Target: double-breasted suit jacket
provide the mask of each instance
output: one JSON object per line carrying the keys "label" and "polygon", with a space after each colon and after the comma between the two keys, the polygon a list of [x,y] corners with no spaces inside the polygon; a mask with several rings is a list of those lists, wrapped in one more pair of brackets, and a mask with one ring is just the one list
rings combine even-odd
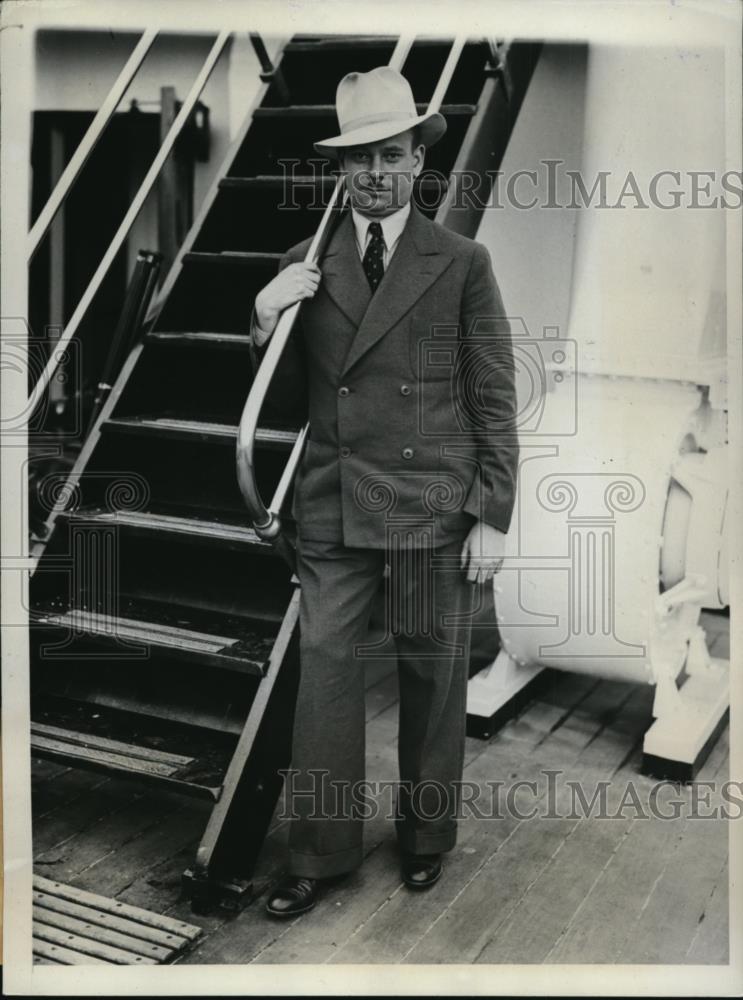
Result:
{"label": "double-breasted suit jacket", "polygon": [[[305,301],[274,378],[270,398],[278,408],[305,406],[311,427],[295,486],[293,511],[301,537],[336,541],[352,547],[384,548],[393,529],[400,545],[437,545],[464,533],[476,518],[507,532],[514,504],[518,456],[514,370],[510,331],[486,247],[430,221],[412,205],[408,221],[376,292],[372,295],[356,246],[350,211],[342,216],[319,263],[323,277],[314,298]],[[293,246],[281,259],[280,268],[304,259],[310,240]]]}

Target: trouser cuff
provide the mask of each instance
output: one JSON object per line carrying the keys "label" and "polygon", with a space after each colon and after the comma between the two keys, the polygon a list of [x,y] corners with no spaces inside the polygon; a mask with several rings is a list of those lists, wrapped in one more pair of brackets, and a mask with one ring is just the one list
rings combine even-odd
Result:
{"label": "trouser cuff", "polygon": [[289,851],[289,873],[293,875],[310,878],[325,878],[350,872],[359,867],[363,859],[363,847],[358,847],[322,855]]}
{"label": "trouser cuff", "polygon": [[436,833],[419,830],[410,830],[398,825],[397,830],[398,844],[401,851],[410,854],[433,854],[449,851],[456,845],[457,833],[456,828]]}

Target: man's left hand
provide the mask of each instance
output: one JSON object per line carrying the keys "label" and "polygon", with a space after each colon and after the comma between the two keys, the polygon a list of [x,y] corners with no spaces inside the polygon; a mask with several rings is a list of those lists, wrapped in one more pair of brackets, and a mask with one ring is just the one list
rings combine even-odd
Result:
{"label": "man's left hand", "polygon": [[463,545],[461,555],[461,568],[466,571],[467,581],[474,583],[485,583],[492,579],[493,575],[500,570],[505,556],[505,545],[506,535],[495,527],[483,522],[477,522],[471,529]]}

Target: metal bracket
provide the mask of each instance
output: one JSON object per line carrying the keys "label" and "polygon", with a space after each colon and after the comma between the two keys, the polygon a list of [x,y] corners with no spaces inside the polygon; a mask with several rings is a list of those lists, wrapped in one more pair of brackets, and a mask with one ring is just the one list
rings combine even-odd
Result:
{"label": "metal bracket", "polygon": [[490,50],[490,62],[486,72],[500,79],[506,96],[506,100],[510,103],[512,98],[514,87],[513,81],[508,63],[508,57],[511,43],[507,41],[497,41],[492,39],[488,42]]}
{"label": "metal bracket", "polygon": [[182,874],[182,885],[185,893],[190,898],[192,912],[199,914],[207,914],[216,908],[236,913],[254,898],[252,881],[237,879],[217,879],[190,868]]}

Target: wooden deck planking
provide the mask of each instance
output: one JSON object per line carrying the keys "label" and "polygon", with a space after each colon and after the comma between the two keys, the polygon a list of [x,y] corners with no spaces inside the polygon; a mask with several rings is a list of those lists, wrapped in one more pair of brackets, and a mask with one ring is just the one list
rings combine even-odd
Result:
{"label": "wooden deck planking", "polygon": [[726,861],[706,902],[695,932],[684,959],[685,962],[699,964],[728,964],[730,960],[729,878],[729,865]]}
{"label": "wooden deck planking", "polygon": [[65,787],[70,787],[70,797],[67,802],[59,805],[43,817],[43,821],[37,821],[34,830],[34,850],[37,857],[60,848],[73,837],[82,833],[105,816],[129,805],[133,807],[142,793],[128,785],[122,789],[121,784],[98,774],[97,783],[90,786],[86,793],[82,792],[75,793],[75,787],[70,780],[71,776],[65,778]]}
{"label": "wooden deck planking", "polygon": [[[314,961],[400,962],[466,883],[476,877],[487,860],[519,822],[513,817],[481,819],[470,816],[462,821],[457,846],[446,858],[446,876],[439,885],[429,892],[413,898],[400,882],[396,852],[390,851],[393,870],[376,901],[376,908],[367,906],[370,916],[356,929],[346,927],[347,940],[339,946],[338,933],[314,935],[306,947],[298,948],[290,936],[285,935],[280,945],[274,945],[263,953],[259,961],[311,961],[310,954],[319,950],[327,956]],[[595,708],[616,704],[617,692],[608,689],[599,693],[601,686],[594,680],[573,675],[562,690],[556,706],[550,702],[534,703],[536,720],[527,729],[517,721],[508,724],[498,738],[492,742],[468,741],[470,753],[464,772],[465,779],[480,785],[484,812],[488,814],[492,806],[487,781],[534,778],[534,761],[529,755],[537,745],[545,751],[544,766],[555,766],[557,758],[550,742],[560,732],[561,760],[570,763],[597,725],[595,721],[576,726],[573,737],[566,737],[566,720],[571,719],[577,707],[592,695]],[[519,729],[517,739],[509,739],[513,728]],[[391,845],[395,830],[389,829],[387,835]],[[411,906],[419,919],[410,921]],[[333,945],[323,952],[323,944],[328,941]],[[551,698],[552,691],[548,688],[543,697]],[[465,932],[471,936],[471,927]]]}
{"label": "wooden deck planking", "polygon": [[[506,933],[509,908],[518,909],[522,899],[512,899],[515,889],[503,899],[501,871],[508,887],[514,870],[522,867],[521,891],[526,899],[525,887],[533,880],[535,888],[543,874],[539,869],[540,852],[553,842],[557,859],[566,839],[575,832],[570,820],[528,820],[518,828],[503,850],[502,857],[495,856],[483,873],[491,872],[486,881],[494,887],[499,906],[488,910],[487,893],[476,882],[467,888],[456,904],[462,940],[457,939],[453,950],[447,943],[453,925],[449,913],[444,913],[440,921],[441,927],[427,934],[406,961],[438,961],[436,954],[449,955],[458,951],[472,934],[472,925],[480,922],[480,932],[475,943],[470,944],[463,961],[476,961],[499,931]],[[592,781],[609,778],[621,764],[638,733],[647,727],[646,713],[641,710],[631,712],[629,721],[621,713],[599,722],[595,736],[571,758],[571,742],[556,730],[523,759],[535,777],[541,769],[565,768],[567,778],[583,780],[590,798]],[[622,694],[612,682],[604,682],[604,691],[596,687],[590,697],[606,699],[609,704]],[[555,936],[559,936],[564,913],[551,922]],[[523,959],[487,958],[492,961],[519,961]],[[589,765],[596,757],[602,762],[600,768]],[[510,855],[511,844],[519,850],[513,860]],[[562,857],[569,867],[572,856],[568,853]],[[551,931],[542,929],[543,938],[548,941]],[[578,854],[577,866],[582,865],[582,856]],[[626,707],[631,701],[626,699],[620,703]],[[534,864],[530,865],[529,856],[533,853]],[[551,865],[545,865],[544,872],[548,872]],[[509,734],[506,726],[504,738]],[[605,820],[604,825],[615,821]]]}
{"label": "wooden deck planking", "polygon": [[[708,819],[703,816],[723,803],[719,790],[711,789],[709,805],[702,798],[697,801],[697,817],[689,816],[693,809],[688,809],[679,820],[671,843],[661,860],[660,869],[652,881],[642,904],[642,908],[617,954],[616,961],[639,963],[649,962],[680,963],[685,961],[711,894],[723,876],[728,858],[728,823],[720,818]],[[697,782],[712,782],[726,762],[726,739],[720,739],[699,772]],[[656,821],[655,825],[673,825],[676,821]],[[686,802],[690,802],[690,788],[683,791]]]}
{"label": "wooden deck planking", "polygon": [[407,952],[404,961],[408,963],[439,963],[452,961],[452,956],[458,956],[456,960],[467,964],[475,962],[500,925],[517,906],[527,889],[549,863],[574,828],[577,821],[561,819],[544,823],[514,819],[507,821],[511,828],[502,844],[493,843],[492,834],[487,840],[492,846],[491,852],[462,888],[449,906],[445,907],[415,945]]}
{"label": "wooden deck planking", "polygon": [[[64,883],[77,884],[77,880],[85,871],[101,864],[104,859],[110,859],[108,867],[114,867],[119,863],[115,857],[120,848],[132,841],[176,808],[183,808],[183,800],[170,794],[141,793],[134,801],[125,799],[117,808],[109,812],[57,847],[44,851],[35,858],[35,864],[44,875]],[[98,875],[105,870],[100,867]],[[122,782],[122,791],[127,783]]]}
{"label": "wooden deck planking", "polygon": [[38,757],[32,754],[31,756],[32,766],[32,783],[34,786],[41,785],[46,782],[61,775],[70,770],[68,765],[55,762]]}
{"label": "wooden deck planking", "polygon": [[118,848],[111,864],[98,863],[77,875],[72,882],[75,886],[113,897],[118,897],[134,880],[154,867],[165,854],[177,852],[185,846],[194,844],[206,825],[207,814],[184,803],[183,807],[168,813],[132,839]]}
{"label": "wooden deck planking", "polygon": [[[82,795],[105,779],[99,774],[67,767],[61,768],[54,763],[54,773],[33,781],[31,790],[34,816],[38,819],[42,819],[61,806],[67,806],[74,795]],[[41,758],[32,758],[32,774],[36,779],[37,761],[41,762]]]}
{"label": "wooden deck planking", "polygon": [[[585,955],[592,956],[590,961],[612,963],[618,962],[625,941],[634,928],[638,917],[647,905],[649,888],[653,886],[667,867],[674,848],[689,822],[681,815],[678,819],[659,820],[633,819],[629,833],[582,903],[580,907],[550,951],[547,962],[572,963],[586,961]],[[721,734],[721,738],[700,772],[699,780],[710,780],[727,757],[725,734]],[[647,797],[656,782],[645,776],[627,773],[624,777],[631,778],[640,791],[641,801],[647,803]],[[670,787],[666,796],[659,796],[659,809],[671,813],[669,799],[680,796]],[[640,961],[633,950],[625,961]],[[664,930],[668,922],[667,916],[660,925]],[[687,802],[689,793],[682,793]]]}
{"label": "wooden deck planking", "polygon": [[[549,741],[550,750],[553,752],[566,740],[570,749],[578,748],[581,752],[591,745],[606,728],[612,726],[623,711],[625,706],[633,691],[633,685],[612,681],[602,680],[588,691],[585,697],[579,700],[559,727],[551,731],[549,735],[543,742]],[[584,737],[579,747],[578,737]]]}
{"label": "wooden deck planking", "polygon": [[[447,878],[430,892],[411,898],[407,890],[402,887],[399,871],[399,860],[392,823],[388,820],[383,831],[384,839],[371,860],[372,891],[367,892],[367,898],[353,903],[352,920],[343,922],[342,911],[348,910],[350,902],[339,897],[341,905],[337,912],[326,907],[322,918],[308,940],[302,933],[302,947],[287,937],[280,946],[271,948],[261,957],[260,961],[309,961],[309,956],[313,951],[320,956],[314,961],[397,961],[407,950],[406,937],[416,926],[410,918],[411,906],[421,911],[421,924],[426,920],[425,911],[432,911],[431,921],[442,909],[442,894],[451,892],[456,882],[447,868]],[[468,870],[480,864],[481,846],[471,847],[470,836],[476,830],[477,821],[463,822],[455,852],[457,861]],[[483,785],[492,776],[492,765],[485,755],[480,755],[465,771],[467,778]],[[394,951],[395,958],[374,958],[368,943],[385,936],[389,930],[389,941],[380,951],[387,955]],[[487,820],[488,828],[486,838],[488,842],[506,835],[502,820]]]}
{"label": "wooden deck planking", "polygon": [[[529,889],[550,866],[576,828],[578,820],[535,818],[517,822],[505,843],[493,853],[476,878],[472,879],[406,957],[406,962],[429,962],[448,961],[451,954],[461,954],[464,962],[476,962],[500,929],[518,908]],[[606,778],[626,754],[627,741],[615,743],[614,730],[598,718],[595,736],[590,742],[605,757],[602,771],[574,766],[585,752],[585,731],[579,740],[568,740],[556,729],[548,736],[525,750],[520,762],[525,773],[534,781],[542,770],[566,769],[565,778],[593,780],[597,776]],[[619,693],[609,688],[604,691],[593,687],[592,698],[607,698],[609,705]],[[499,743],[496,739],[487,752],[494,755],[494,766],[503,761],[498,751]],[[519,772],[508,769],[508,778],[520,777]],[[502,735],[504,743],[509,735],[507,726]],[[473,925],[479,929],[473,936]],[[567,718],[562,725],[570,725]]]}
{"label": "wooden deck planking", "polygon": [[[365,825],[365,865],[325,894],[312,914],[284,923],[265,918],[261,897],[233,919],[220,913],[194,917],[180,894],[180,875],[191,860],[205,821],[200,803],[140,792],[136,783],[93,776],[42,762],[33,772],[41,873],[203,926],[204,936],[198,948],[180,960],[187,963],[412,962],[538,962],[668,961],[710,963],[727,961],[727,881],[725,824],[711,821],[577,820],[462,819],[457,847],[445,857],[445,876],[430,892],[413,895],[401,885],[392,821],[379,816]],[[487,781],[523,779],[544,782],[543,769],[564,769],[564,777],[583,781],[588,794],[597,779],[635,779],[642,797],[656,782],[638,774],[642,736],[651,721],[652,689],[556,671],[532,702],[489,742],[467,738],[465,778],[486,786]],[[392,664],[376,661],[367,672],[367,776],[372,780],[397,778],[397,675]],[[284,867],[288,826],[277,811],[256,871],[255,888],[263,895]],[[699,777],[726,779],[728,763],[728,733],[723,731]],[[707,637],[716,644],[727,642],[727,620],[717,615]],[[678,917],[666,935],[669,911]]]}
{"label": "wooden deck planking", "polygon": [[685,960],[713,887],[719,882],[727,857],[727,828],[721,821],[700,819],[685,821],[666,858],[660,875],[654,882],[639,914],[617,955],[617,962],[650,963],[679,963]]}
{"label": "wooden deck planking", "polygon": [[[501,920],[489,941],[474,960],[479,963],[539,963],[550,961],[549,954],[555,942],[578,910],[626,837],[631,826],[631,820],[619,818],[594,818],[531,821],[538,827],[574,823],[549,860],[532,880],[507,917]],[[564,812],[570,816],[566,795]],[[537,829],[536,835],[545,837],[545,832]],[[618,796],[609,795],[609,801]]]}
{"label": "wooden deck planking", "polygon": [[[517,818],[498,811],[498,801],[488,783],[504,773],[525,779],[533,777],[532,768],[525,768],[521,758],[505,755],[500,757],[498,770],[490,754],[483,753],[465,769],[465,780],[475,783],[480,790],[475,803],[467,809],[460,823],[457,844],[445,857],[445,873],[440,882],[429,891],[414,896],[402,885],[397,869],[398,857],[393,858],[395,890],[353,934],[330,960],[334,962],[401,962],[465,890],[475,883],[493,856],[514,832],[519,822]],[[478,882],[484,896],[492,902],[493,886]],[[447,953],[457,953],[459,942],[452,941]],[[472,939],[472,923],[465,933]]]}
{"label": "wooden deck planking", "polygon": [[641,685],[633,687],[627,698],[623,701],[617,714],[601,727],[592,741],[584,747],[575,763],[579,768],[602,774],[607,778],[627,767],[629,761],[633,761],[632,772],[637,774],[642,757],[642,738],[652,722],[652,706],[653,692],[651,688]]}
{"label": "wooden deck planking", "polygon": [[535,746],[569,719],[577,706],[597,684],[596,679],[573,673],[566,673],[563,678],[564,690],[560,691],[560,685],[552,685],[548,693],[541,694],[537,699],[529,703],[519,715],[508,723],[504,729],[510,741],[523,741],[531,746]]}

